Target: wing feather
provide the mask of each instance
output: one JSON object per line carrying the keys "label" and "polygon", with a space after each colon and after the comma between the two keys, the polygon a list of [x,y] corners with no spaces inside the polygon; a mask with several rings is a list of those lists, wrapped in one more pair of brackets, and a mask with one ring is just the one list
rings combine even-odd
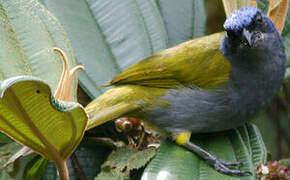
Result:
{"label": "wing feather", "polygon": [[162,88],[173,88],[179,86],[194,86],[202,88],[215,88],[227,84],[231,68],[230,64],[221,53],[219,49],[221,40],[225,33],[217,33],[212,35],[206,36],[186,42],[174,47],[157,53],[133,65],[118,75],[111,81],[104,86],[127,84],[131,84],[148,86]]}

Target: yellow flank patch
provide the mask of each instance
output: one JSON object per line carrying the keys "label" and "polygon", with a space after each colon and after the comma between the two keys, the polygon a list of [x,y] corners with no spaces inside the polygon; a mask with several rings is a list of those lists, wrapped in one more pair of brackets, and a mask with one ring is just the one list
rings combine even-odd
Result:
{"label": "yellow flank patch", "polygon": [[184,133],[180,133],[180,134],[176,136],[175,142],[179,145],[185,145],[186,142],[190,140],[191,134],[190,132],[182,132]]}

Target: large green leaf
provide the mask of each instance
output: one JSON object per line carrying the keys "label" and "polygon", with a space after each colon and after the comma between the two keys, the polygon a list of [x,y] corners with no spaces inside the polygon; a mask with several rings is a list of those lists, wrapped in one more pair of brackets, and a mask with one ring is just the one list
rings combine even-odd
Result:
{"label": "large green leaf", "polygon": [[129,179],[130,171],[135,170],[133,169],[138,169],[144,166],[155,156],[156,152],[156,150],[152,148],[146,149],[142,151],[140,151],[133,149],[123,148],[119,148],[110,155],[107,160],[102,166],[102,170],[100,174],[95,178],[95,180],[99,180],[108,179],[112,180]]}
{"label": "large green leaf", "polygon": [[[53,15],[47,11],[45,7],[36,0],[0,0],[0,131],[8,135],[13,139],[28,147],[49,159],[61,161],[66,159],[76,147],[82,138],[87,121],[87,117],[82,106],[74,102],[63,102],[58,100],[53,97],[63,70],[63,63],[61,58],[52,49],[56,47],[60,48],[66,52],[69,58],[69,63],[71,67],[75,66],[75,62],[68,39],[61,25]],[[72,88],[72,99],[76,101],[76,89],[77,83],[76,78],[71,88]]]}
{"label": "large green leaf", "polygon": [[202,179],[227,180],[254,180],[255,166],[266,161],[266,150],[257,128],[253,125],[247,126],[246,125],[235,130],[231,130],[226,132],[207,135],[199,135],[191,139],[193,142],[198,144],[221,159],[228,161],[238,161],[246,163],[241,168],[241,170],[246,170],[251,172],[254,176],[236,177],[221,174],[208,165],[195,154],[169,141],[164,141],[157,155],[149,164],[146,168],[141,180],[159,179],[159,177],[166,180],[185,179],[201,180]]}
{"label": "large green leaf", "polygon": [[46,159],[40,156],[35,156],[27,165],[24,172],[24,180],[32,180],[30,179],[37,180],[41,180],[43,175],[45,171],[49,161]]}
{"label": "large green leaf", "polygon": [[[37,0],[0,0],[0,80],[2,81],[11,77],[23,75],[29,75],[37,77],[43,80],[49,84],[54,93],[62,72],[62,59],[58,56],[52,50],[53,47],[58,47],[64,50],[67,54],[69,58],[69,62],[71,67],[75,66],[75,62],[69,42],[69,41],[61,25],[52,14],[45,9]],[[76,100],[76,89],[77,81],[74,82],[73,89],[73,99]]]}
{"label": "large green leaf", "polygon": [[[205,13],[203,5],[203,1],[188,0],[181,3],[170,1],[169,3],[159,2],[157,7],[155,0],[62,0],[43,0],[43,2],[48,8],[52,12],[56,15],[64,26],[71,40],[76,56],[78,62],[85,66],[86,70],[80,73],[80,82],[85,91],[94,99],[105,90],[95,87],[111,79],[122,70],[157,51],[162,50],[170,46],[190,39],[197,36],[201,36],[205,30]],[[176,7],[180,11],[173,11]],[[159,9],[163,10],[160,13]]]}
{"label": "large green leaf", "polygon": [[20,76],[6,80],[1,83],[0,94],[0,130],[19,142],[27,146],[47,158],[54,160],[56,155],[66,159],[79,143],[82,137],[87,121],[87,117],[82,107],[78,103],[70,102],[63,102],[53,98],[49,87],[46,83],[31,77],[22,77]]}
{"label": "large green leaf", "polygon": [[169,43],[169,47],[176,45],[183,42],[194,38],[199,37],[205,34],[206,26],[205,28],[206,22],[206,14],[205,9],[204,0],[183,0],[182,2],[174,0],[155,0],[159,8],[164,21],[164,23],[168,33]]}

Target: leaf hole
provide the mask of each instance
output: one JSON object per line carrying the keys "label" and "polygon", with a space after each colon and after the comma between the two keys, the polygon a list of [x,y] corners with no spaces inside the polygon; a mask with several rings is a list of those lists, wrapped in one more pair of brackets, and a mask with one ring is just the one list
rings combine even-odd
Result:
{"label": "leaf hole", "polygon": [[40,94],[40,90],[36,90],[36,93],[39,94]]}

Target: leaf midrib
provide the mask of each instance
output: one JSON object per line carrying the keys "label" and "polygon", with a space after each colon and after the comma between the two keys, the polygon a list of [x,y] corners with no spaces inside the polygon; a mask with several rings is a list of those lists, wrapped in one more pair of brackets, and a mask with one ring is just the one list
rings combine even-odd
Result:
{"label": "leaf midrib", "polygon": [[100,27],[97,19],[94,15],[92,11],[91,7],[88,2],[89,1],[85,0],[85,4],[86,4],[89,10],[89,12],[92,18],[93,19],[96,26],[98,28],[101,35],[103,39],[103,41],[105,44],[106,48],[107,48],[110,55],[113,59],[113,62],[115,67],[118,71],[119,72],[123,71],[122,70],[119,64],[118,64],[116,59],[117,59],[115,55],[113,54],[112,49],[109,44],[104,33],[103,32],[102,28]]}
{"label": "leaf midrib", "polygon": [[49,156],[46,158],[50,158],[58,162],[59,161],[62,159],[59,152],[56,149],[44,136],[42,133],[35,125],[32,121],[30,117],[26,112],[24,108],[22,106],[13,90],[10,91],[11,95],[12,99],[13,99],[16,106],[20,111],[19,111],[22,115],[23,119],[25,120],[27,125],[37,138],[44,144],[48,151]]}
{"label": "leaf midrib", "polygon": [[[31,67],[31,63],[30,65],[29,61],[24,61],[28,59],[28,58],[25,52],[24,53],[24,49],[19,36],[16,32],[14,25],[11,20],[8,11],[4,8],[2,4],[4,2],[1,2],[0,5],[1,10],[5,11],[4,12],[3,14],[6,18],[8,22],[7,23],[10,27],[12,31],[10,32],[14,34],[15,39],[17,42],[17,46],[20,50],[20,53],[23,57],[23,59],[19,59],[25,64],[29,64],[28,65],[31,75],[34,75],[33,71]],[[7,77],[5,76],[3,72],[2,74],[5,79],[9,77]]]}

